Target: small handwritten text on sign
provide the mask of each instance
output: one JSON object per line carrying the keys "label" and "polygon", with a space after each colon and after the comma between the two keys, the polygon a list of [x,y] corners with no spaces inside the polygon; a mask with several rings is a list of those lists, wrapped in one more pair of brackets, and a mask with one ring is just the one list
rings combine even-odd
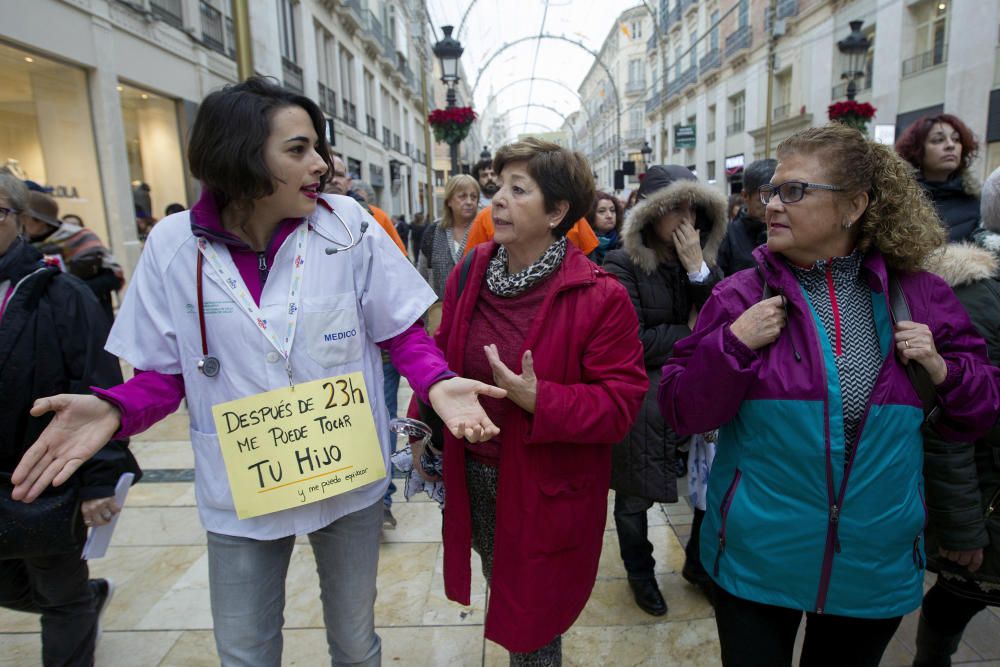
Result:
{"label": "small handwritten text on sign", "polygon": [[241,520],[321,500],[382,479],[385,475],[385,469],[365,383],[361,372],[356,372],[275,390],[213,406],[213,414],[237,514]]}

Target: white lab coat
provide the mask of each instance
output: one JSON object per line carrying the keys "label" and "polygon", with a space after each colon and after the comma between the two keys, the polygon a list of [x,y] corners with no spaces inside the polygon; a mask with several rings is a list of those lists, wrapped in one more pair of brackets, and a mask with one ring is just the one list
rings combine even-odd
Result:
{"label": "white lab coat", "polygon": [[[187,211],[169,216],[156,225],[150,234],[105,349],[140,369],[183,376],[190,417],[190,434],[195,456],[196,496],[202,525],[211,532],[267,540],[312,532],[347,514],[372,505],[385,495],[388,478],[328,499],[267,515],[240,520],[236,515],[211,411],[212,405],[287,386],[285,361],[230,296],[213,268],[205,261],[203,285],[208,352],[219,359],[222,371],[212,379],[196,369],[202,354],[196,292],[197,245]],[[436,299],[434,293],[381,228],[352,198],[334,195],[323,195],[358,238],[363,219],[369,224],[358,247],[328,256],[324,250],[349,244],[349,237],[343,224],[320,203],[310,220],[313,225],[306,254],[298,326],[290,354],[295,383],[357,371],[363,372],[387,471],[389,467],[388,416],[384,402],[381,355],[376,343],[396,336],[411,326]],[[260,308],[271,329],[283,333],[287,325],[289,284],[296,239],[293,233],[278,250],[261,296]],[[215,244],[222,263],[238,281],[241,277],[223,244]],[[325,334],[355,330],[357,335],[339,337]]]}

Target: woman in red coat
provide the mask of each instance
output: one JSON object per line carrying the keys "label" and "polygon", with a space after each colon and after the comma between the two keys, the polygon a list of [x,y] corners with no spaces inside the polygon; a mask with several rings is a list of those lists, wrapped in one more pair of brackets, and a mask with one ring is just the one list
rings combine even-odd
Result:
{"label": "woman in red coat", "polygon": [[590,167],[584,157],[548,142],[530,139],[498,149],[493,165],[502,185],[493,199],[494,240],[476,247],[469,266],[458,265],[446,284],[442,323],[435,339],[458,374],[494,382],[508,391],[506,400],[480,399],[501,433],[491,441],[470,446],[446,435],[443,475],[448,496],[444,512],[445,586],[449,599],[470,604],[470,547],[478,552],[491,590],[485,625],[485,636],[511,651],[511,664],[561,665],[561,634],[571,626],[589,598],[596,576],[606,517],[612,445],[624,437],[637,415],[647,385],[636,314],[623,287],[566,241],[565,233],[586,211],[595,197]]}

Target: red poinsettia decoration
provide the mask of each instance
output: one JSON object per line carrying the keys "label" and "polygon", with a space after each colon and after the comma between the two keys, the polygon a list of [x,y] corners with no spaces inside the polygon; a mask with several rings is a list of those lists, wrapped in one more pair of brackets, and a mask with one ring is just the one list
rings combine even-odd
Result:
{"label": "red poinsettia decoration", "polygon": [[861,103],[851,100],[836,102],[828,106],[828,118],[832,121],[839,122],[855,128],[863,132],[867,131],[867,124],[874,116],[877,109],[868,103]]}
{"label": "red poinsettia decoration", "polygon": [[478,116],[471,107],[453,107],[451,108],[433,110],[428,116],[428,120],[434,132],[435,138],[438,142],[453,144],[462,141],[467,135],[472,124]]}

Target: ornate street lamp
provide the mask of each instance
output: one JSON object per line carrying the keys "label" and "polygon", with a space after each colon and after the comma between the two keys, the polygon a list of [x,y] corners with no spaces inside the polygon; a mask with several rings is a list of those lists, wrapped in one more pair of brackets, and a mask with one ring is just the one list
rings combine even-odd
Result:
{"label": "ornate street lamp", "polygon": [[645,173],[648,167],[650,159],[651,154],[653,153],[653,149],[649,145],[648,141],[644,141],[643,147],[641,148],[640,152],[642,156],[643,169],[642,172]]}
{"label": "ornate street lamp", "polygon": [[[446,107],[450,109],[456,107],[456,93],[455,89],[460,79],[458,75],[458,63],[464,51],[460,42],[452,37],[453,25],[442,26],[444,37],[433,46],[433,52],[440,61],[442,72],[441,80],[447,86]],[[449,142],[451,163],[451,175],[459,174],[458,159],[458,142]]]}
{"label": "ornate street lamp", "polygon": [[848,58],[848,70],[841,75],[842,80],[847,80],[846,96],[848,100],[854,101],[857,92],[856,79],[865,75],[862,69],[871,41],[861,32],[862,20],[850,21],[851,34],[837,43],[838,50]]}
{"label": "ornate street lamp", "polygon": [[484,145],[483,151],[481,152],[479,156],[481,160],[490,160],[492,156],[487,146]]}

